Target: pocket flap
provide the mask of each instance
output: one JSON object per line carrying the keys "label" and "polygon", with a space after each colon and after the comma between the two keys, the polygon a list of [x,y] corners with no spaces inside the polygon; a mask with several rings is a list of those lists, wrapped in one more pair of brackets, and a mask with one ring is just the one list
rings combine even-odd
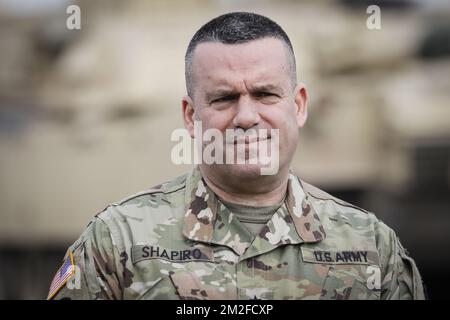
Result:
{"label": "pocket flap", "polygon": [[180,270],[180,271],[170,274],[170,277],[181,299],[188,300],[224,300],[237,299],[237,293],[236,288],[231,287],[215,286],[211,284],[203,284],[200,280],[198,276],[193,272],[188,271],[184,270]]}

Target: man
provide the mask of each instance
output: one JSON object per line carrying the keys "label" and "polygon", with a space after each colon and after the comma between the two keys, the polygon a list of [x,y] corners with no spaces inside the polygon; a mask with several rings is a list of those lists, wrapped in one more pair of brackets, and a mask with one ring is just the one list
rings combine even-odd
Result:
{"label": "man", "polygon": [[[306,122],[308,94],[304,85],[297,83],[294,53],[289,38],[277,24],[265,17],[250,13],[230,13],[215,18],[199,29],[190,42],[186,55],[186,82],[188,95],[182,99],[182,109],[186,128],[192,137],[199,138],[194,125],[201,122],[203,133],[213,128],[224,134],[229,130],[244,133],[222,144],[224,151],[236,150],[240,145],[247,160],[255,149],[260,151],[265,142],[275,140],[276,144],[270,144],[270,158],[277,156],[277,171],[273,174],[261,174],[264,164],[260,159],[252,163],[201,163],[187,174],[109,206],[94,218],[81,236],[70,248],[51,286],[48,298],[101,299],[424,299],[424,292],[420,275],[414,262],[407,254],[393,231],[371,213],[339,200],[299,179],[288,170],[297,145],[298,131]],[[265,136],[258,135],[264,130],[272,133]]]}

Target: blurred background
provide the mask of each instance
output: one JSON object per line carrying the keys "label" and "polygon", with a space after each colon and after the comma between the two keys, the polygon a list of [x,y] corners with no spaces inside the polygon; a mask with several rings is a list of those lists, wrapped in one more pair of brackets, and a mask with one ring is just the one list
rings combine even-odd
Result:
{"label": "blurred background", "polygon": [[[266,15],[280,24],[290,36],[297,58],[299,79],[307,84],[310,97],[308,124],[300,133],[300,143],[293,165],[294,170],[305,180],[341,198],[371,211],[395,230],[417,263],[432,299],[449,299],[450,239],[450,4],[447,0],[412,1],[318,0],[310,1],[212,0],[206,1],[34,0],[0,0],[0,299],[45,299],[53,275],[59,267],[68,246],[77,239],[91,218],[110,203],[184,173],[190,166],[175,166],[170,159],[172,130],[182,127],[181,98],[185,93],[184,78],[184,54],[189,41],[199,27],[217,15],[233,11],[250,11]],[[81,30],[70,30],[66,27],[67,7],[75,3],[81,8]],[[367,7],[373,3],[381,7],[381,30],[368,30],[366,23],[368,18]]]}

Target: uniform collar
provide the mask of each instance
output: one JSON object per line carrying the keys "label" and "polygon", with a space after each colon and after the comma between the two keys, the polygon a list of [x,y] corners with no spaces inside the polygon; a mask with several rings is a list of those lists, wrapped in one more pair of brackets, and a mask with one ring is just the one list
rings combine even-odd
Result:
{"label": "uniform collar", "polygon": [[253,254],[260,254],[263,247],[268,251],[280,245],[286,244],[319,242],[324,239],[326,235],[323,226],[308,197],[305,193],[299,179],[294,175],[290,173],[285,205],[280,208],[263,228],[260,234],[253,238],[250,234],[229,212],[218,200],[215,194],[209,188],[203,178],[199,169],[195,166],[186,178],[185,201],[186,209],[183,226],[183,235],[193,241],[228,246],[241,256],[252,243],[258,243],[257,249],[252,248]]}

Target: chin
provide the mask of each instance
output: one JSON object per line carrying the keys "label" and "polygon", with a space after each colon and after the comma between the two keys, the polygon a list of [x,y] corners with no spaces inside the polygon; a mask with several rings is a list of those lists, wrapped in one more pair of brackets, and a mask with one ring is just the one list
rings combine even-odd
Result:
{"label": "chin", "polygon": [[263,166],[259,164],[232,164],[234,165],[229,165],[229,172],[234,176],[239,177],[243,179],[256,179],[264,176],[262,175],[261,174],[261,170]]}

